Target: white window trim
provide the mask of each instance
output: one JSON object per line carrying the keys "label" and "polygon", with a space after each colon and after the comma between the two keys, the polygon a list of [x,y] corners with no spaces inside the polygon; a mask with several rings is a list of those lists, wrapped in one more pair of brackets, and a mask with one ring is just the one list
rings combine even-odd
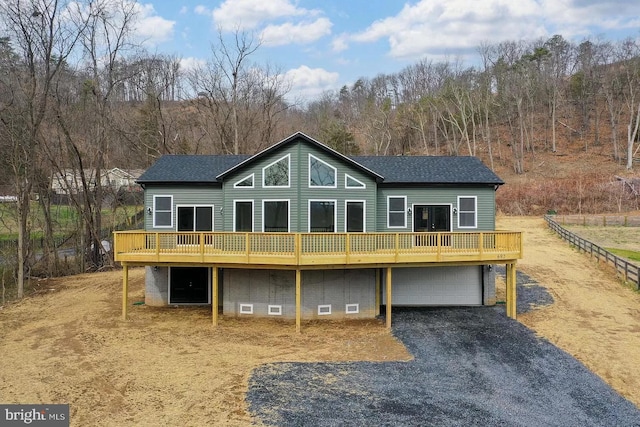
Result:
{"label": "white window trim", "polygon": [[211,285],[212,277],[212,273],[211,268],[207,268],[208,270],[208,274],[207,278],[208,284],[207,288],[208,296],[208,303],[171,303],[171,276],[172,278],[171,271],[171,265],[166,269],[168,270],[167,283],[167,300],[169,305],[181,305],[179,306],[187,305],[206,305],[212,303],[212,297],[211,292],[212,288]]}
{"label": "white window trim", "polygon": [[[397,196],[391,195],[387,197],[387,206],[386,210],[387,224],[387,228],[392,229],[407,229],[407,196]],[[389,214],[391,213],[390,208],[390,198],[400,198],[404,199],[404,206],[403,213],[404,225],[400,226],[391,226],[389,222]],[[401,212],[399,211],[392,211],[395,212]]]}
{"label": "white window trim", "polygon": [[[331,315],[332,313],[332,308],[331,304],[326,304],[324,305],[318,305],[317,307],[318,311],[318,315]],[[325,310],[328,309],[328,311],[322,311]]]}
{"label": "white window trim", "polygon": [[353,303],[351,304],[346,304],[345,307],[345,314],[358,314],[359,312],[359,303]]}
{"label": "white window trim", "polygon": [[309,233],[311,233],[311,229],[310,231],[311,226],[310,221],[311,211],[310,206],[312,202],[332,202],[334,205],[334,229],[333,233],[336,233],[338,228],[337,221],[337,213],[338,209],[337,200],[333,199],[334,200],[328,199],[310,199],[308,200],[307,221],[307,229]]}
{"label": "white window trim", "polygon": [[[366,189],[366,184],[363,182],[350,175],[345,173],[345,188],[348,189]],[[348,178],[353,180],[362,185],[359,186],[350,186],[347,184]]]}
{"label": "white window trim", "polygon": [[[290,153],[270,163],[262,168],[262,188],[290,188],[292,179],[291,176],[291,157]],[[287,159],[288,165],[288,183],[285,187],[284,185],[280,186],[269,186],[265,185],[265,170],[277,163],[281,161],[286,158]]]}
{"label": "white window trim", "polygon": [[265,202],[287,202],[288,211],[288,215],[287,232],[290,232],[291,228],[291,204],[290,199],[263,199],[262,202],[262,210],[261,214],[262,218],[262,232],[265,232]]}
{"label": "white window trim", "polygon": [[[175,206],[175,212],[177,217],[178,208],[190,207],[194,209],[198,207],[209,207],[212,209],[211,224],[211,231],[215,231],[215,206],[212,204],[180,204]],[[177,232],[178,225],[176,220],[175,223],[175,229]],[[194,211],[194,229],[196,224],[195,215]],[[190,232],[182,230],[181,232]],[[191,230],[191,232],[195,232],[195,230]]]}
{"label": "white window trim", "polygon": [[344,209],[344,231],[347,232],[348,216],[348,215],[347,209],[348,203],[362,203],[363,205],[363,233],[366,232],[366,200],[345,200]]}
{"label": "white window trim", "polygon": [[[173,199],[173,195],[153,195],[153,209],[152,224],[153,228],[165,228],[169,229],[174,227],[174,220]],[[157,211],[156,204],[156,198],[160,197],[165,198],[169,197],[171,201],[170,216],[171,216],[170,225],[166,225],[156,226],[156,212]],[[165,210],[160,212],[166,212]]]}
{"label": "white window trim", "polygon": [[250,315],[254,314],[254,306],[253,304],[243,303],[239,303],[238,309],[238,313],[241,314]]}
{"label": "white window trim", "polygon": [[[321,188],[337,188],[337,178],[338,176],[336,167],[334,167],[325,161],[309,153],[308,156],[308,187],[316,189]],[[311,159],[313,158],[333,170],[334,178],[334,185],[330,186],[312,185],[311,180]]]}
{"label": "white window trim", "polygon": [[[237,202],[240,202],[251,203],[251,232],[254,232],[255,212],[255,207],[254,200],[250,199],[234,199],[233,202],[233,228],[234,232],[237,232],[236,227],[237,224],[236,219],[236,206]],[[247,188],[249,187],[244,187]]]}
{"label": "white window trim", "polygon": [[268,305],[267,314],[270,315],[282,315],[282,305]]}
{"label": "white window trim", "polygon": [[[457,196],[457,209],[456,220],[459,229],[478,229],[478,207],[477,196]],[[460,207],[461,207],[460,199],[474,199],[474,226],[461,226],[459,218],[461,213],[463,213]],[[470,211],[463,211],[466,213],[470,213]]]}
{"label": "white window trim", "polygon": [[[254,188],[255,186],[255,172],[251,174],[246,176],[242,178],[235,183],[234,182],[233,188],[247,189]],[[241,186],[238,184],[248,179],[249,178],[251,178],[252,182],[253,183],[249,186]]]}

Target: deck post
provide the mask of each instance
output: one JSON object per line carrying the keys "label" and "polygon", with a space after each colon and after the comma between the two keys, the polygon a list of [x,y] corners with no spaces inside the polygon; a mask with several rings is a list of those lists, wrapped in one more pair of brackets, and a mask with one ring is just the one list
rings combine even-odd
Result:
{"label": "deck post", "polygon": [[212,302],[212,325],[217,328],[218,325],[218,307],[219,303],[218,282],[218,267],[213,265],[212,270],[212,280],[211,284]]}
{"label": "deck post", "polygon": [[517,306],[516,302],[517,298],[516,289],[516,272],[515,263],[510,263],[506,265],[506,314],[508,318],[516,319],[516,314]]}
{"label": "deck post", "polygon": [[511,297],[512,299],[511,292],[511,264],[506,264],[505,281],[505,302],[506,316],[511,318]]}
{"label": "deck post", "polygon": [[379,316],[380,315],[381,295],[381,271],[378,267],[375,270],[375,316]]}
{"label": "deck post", "polygon": [[127,320],[128,293],[128,265],[125,263],[123,263],[123,278],[122,301],[122,320]]}
{"label": "deck post", "polygon": [[511,264],[511,289],[512,287],[511,294],[511,318],[516,319],[517,317],[517,289],[516,282],[517,284],[516,269],[516,264],[515,262]]}
{"label": "deck post", "polygon": [[300,268],[297,268],[295,277],[296,295],[296,332],[299,333],[301,332],[301,272]]}
{"label": "deck post", "polygon": [[392,303],[392,268],[387,266],[386,271],[386,328],[390,330],[391,328],[391,315],[392,309],[391,311]]}

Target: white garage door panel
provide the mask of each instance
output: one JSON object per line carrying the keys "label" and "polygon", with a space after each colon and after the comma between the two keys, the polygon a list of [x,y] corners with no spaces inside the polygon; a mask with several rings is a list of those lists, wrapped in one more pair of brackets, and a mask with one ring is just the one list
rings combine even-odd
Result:
{"label": "white garage door panel", "polygon": [[[469,266],[467,267],[444,267],[422,268],[399,268],[393,269],[392,284],[392,306],[452,305],[482,305],[482,270],[480,266]],[[386,295],[383,290],[383,304],[386,303]]]}

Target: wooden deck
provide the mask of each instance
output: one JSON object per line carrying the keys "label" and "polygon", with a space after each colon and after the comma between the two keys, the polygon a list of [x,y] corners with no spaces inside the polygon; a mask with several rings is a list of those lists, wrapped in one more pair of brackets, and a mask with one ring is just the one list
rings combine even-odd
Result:
{"label": "wooden deck", "polygon": [[[386,268],[386,326],[391,329],[392,270],[396,267],[479,264],[506,264],[506,315],[516,319],[516,262],[523,257],[523,233],[510,231],[435,233],[296,233],[160,232],[129,231],[114,233],[114,259],[123,265],[122,319],[127,319],[128,291],[128,267],[138,265],[200,265],[212,267],[212,284],[217,282],[218,268],[279,268],[296,270],[296,331],[301,332],[301,271],[307,269]],[[214,326],[218,324],[218,287],[212,285],[212,322]],[[382,286],[378,274],[375,287]]]}
{"label": "wooden deck", "polygon": [[276,268],[337,268],[444,263],[492,263],[505,264],[523,257],[522,233],[510,231],[437,233],[299,233],[159,232],[129,231],[114,233],[114,260],[132,265],[177,264],[203,264],[223,266],[262,266]]}

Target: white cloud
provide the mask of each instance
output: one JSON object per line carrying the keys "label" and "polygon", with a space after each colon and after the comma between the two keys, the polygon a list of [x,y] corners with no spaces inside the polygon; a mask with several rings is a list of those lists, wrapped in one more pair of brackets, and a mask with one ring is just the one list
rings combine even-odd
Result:
{"label": "white cloud", "polygon": [[199,58],[192,57],[189,57],[185,58],[181,58],[180,61],[180,66],[182,70],[187,71],[193,70],[202,67],[206,66],[206,60]]}
{"label": "white cloud", "polygon": [[206,6],[202,5],[198,5],[194,8],[194,12],[199,15],[210,15],[211,13],[211,12]]}
{"label": "white cloud", "polygon": [[[362,32],[349,36],[347,41],[369,43],[384,39],[388,41],[390,48],[389,54],[394,57],[412,59],[428,54],[432,56],[475,49],[480,41],[495,42],[506,40],[533,39],[559,34],[569,38],[579,35],[593,34],[593,28],[611,29],[634,28],[640,9],[638,3],[626,0],[614,0],[610,3],[590,0],[488,0],[470,2],[466,0],[421,0],[416,3],[406,4],[398,14],[374,22]],[[333,44],[335,52],[346,47],[347,39],[337,38]]]}
{"label": "white cloud", "polygon": [[307,44],[315,41],[322,37],[330,34],[332,25],[331,21],[326,18],[320,18],[315,21],[310,23],[301,23],[297,24],[287,23],[280,25],[269,25],[262,31],[261,38],[265,45],[272,46],[291,44]]}
{"label": "white cloud", "polygon": [[173,36],[175,21],[168,20],[156,14],[154,7],[150,4],[144,4],[136,3],[137,7],[138,17],[135,28],[135,35],[142,39],[144,44],[151,45],[155,45],[171,39]]}
{"label": "white cloud", "polygon": [[290,97],[294,98],[299,97],[305,99],[313,99],[325,91],[331,89],[335,89],[339,79],[339,74],[335,72],[330,72],[321,68],[313,68],[303,65],[297,68],[289,70],[285,74],[285,79],[291,82],[291,86]]}
{"label": "white cloud", "polygon": [[373,42],[386,37],[390,45],[390,55],[396,57],[416,57],[430,51],[440,51],[448,49],[472,48],[477,46],[479,40],[491,41],[508,39],[535,38],[544,34],[544,30],[535,18],[540,11],[539,5],[534,0],[520,0],[516,2],[508,0],[486,0],[470,4],[467,0],[452,0],[438,2],[424,0],[412,5],[408,4],[395,16],[376,21],[363,32],[353,35],[351,39],[360,42]]}
{"label": "white cloud", "polygon": [[185,6],[184,6],[180,9],[179,13],[182,15],[186,14],[188,12],[188,8]]}
{"label": "white cloud", "polygon": [[247,29],[252,29],[257,27],[262,22],[285,17],[302,16],[307,16],[312,15],[317,12],[299,8],[289,0],[225,0],[220,6],[213,11],[214,24],[224,30]]}
{"label": "white cloud", "polygon": [[348,36],[344,34],[334,38],[332,42],[332,50],[337,53],[347,50],[349,46],[347,40],[348,40]]}

